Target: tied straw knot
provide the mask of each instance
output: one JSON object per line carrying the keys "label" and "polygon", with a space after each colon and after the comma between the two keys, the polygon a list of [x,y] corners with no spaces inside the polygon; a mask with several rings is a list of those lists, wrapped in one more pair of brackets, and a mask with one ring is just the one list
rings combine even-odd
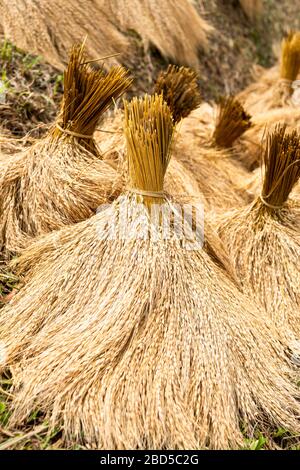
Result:
{"label": "tied straw knot", "polygon": [[163,191],[156,191],[144,190],[136,188],[127,188],[127,191],[130,193],[147,197],[160,198],[166,198],[166,193]]}
{"label": "tied straw knot", "polygon": [[93,135],[87,135],[79,133],[66,129],[65,129],[58,123],[56,123],[56,126],[61,132],[74,137],[90,140],[93,139]]}
{"label": "tied straw knot", "polygon": [[260,200],[263,204],[264,205],[269,208],[274,210],[278,210],[282,209],[283,205],[276,205],[278,206],[274,205],[273,205],[267,202],[265,199],[265,198],[269,196],[267,196],[260,194],[259,198]]}

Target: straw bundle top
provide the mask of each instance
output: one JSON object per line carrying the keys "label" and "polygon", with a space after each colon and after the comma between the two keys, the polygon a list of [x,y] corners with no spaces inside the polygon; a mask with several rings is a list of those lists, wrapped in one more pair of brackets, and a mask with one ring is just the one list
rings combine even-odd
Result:
{"label": "straw bundle top", "polygon": [[173,65],[169,65],[166,71],[160,73],[155,85],[155,93],[161,94],[168,105],[172,113],[174,121],[177,124],[182,119],[186,117],[201,104],[201,98],[197,81],[197,73],[191,69],[184,67],[180,67]]}
{"label": "straw bundle top", "polygon": [[230,148],[233,144],[244,132],[251,127],[251,117],[244,109],[240,102],[232,96],[220,100],[217,119],[215,129],[213,136],[213,141],[218,147],[225,148]]}
{"label": "straw bundle top", "polygon": [[165,197],[163,192],[164,178],[170,159],[170,150],[174,129],[174,124],[171,112],[168,106],[164,101],[162,96],[149,96],[147,95],[143,98],[135,98],[129,103],[125,101],[125,133],[127,145],[128,169],[128,188],[130,192],[147,197],[148,201]]}
{"label": "straw bundle top", "polygon": [[91,141],[97,124],[100,117],[108,108],[111,105],[112,101],[117,99],[130,87],[132,80],[128,75],[127,70],[120,66],[112,67],[107,74],[102,69],[98,70],[92,69],[88,62],[85,61],[85,51],[84,44],[76,45],[72,48],[67,68],[64,74],[64,94],[60,116],[53,132],[55,137],[59,137],[64,134],[80,139],[82,145],[88,148],[95,153],[94,145]]}
{"label": "straw bundle top", "polygon": [[262,193],[260,197],[262,203],[271,210],[281,209],[287,200],[291,191],[300,178],[300,142],[299,137],[296,131],[286,135],[286,125],[279,125],[272,134],[268,136],[266,147],[263,157],[263,161],[265,168],[265,172]]}

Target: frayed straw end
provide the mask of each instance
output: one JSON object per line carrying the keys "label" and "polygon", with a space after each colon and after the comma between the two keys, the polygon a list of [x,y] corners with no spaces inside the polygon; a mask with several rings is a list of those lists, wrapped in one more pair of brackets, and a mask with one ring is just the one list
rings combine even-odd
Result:
{"label": "frayed straw end", "polygon": [[161,94],[171,110],[175,123],[178,123],[182,119],[186,117],[201,104],[201,98],[197,82],[197,73],[191,69],[184,67],[180,67],[173,65],[169,65],[168,69],[159,75],[155,86],[154,92],[159,95]]}
{"label": "frayed straw end", "polygon": [[213,136],[214,143],[219,147],[224,148],[228,148],[232,147],[234,143],[245,131],[251,127],[251,116],[246,113],[240,102],[233,97],[222,98],[219,105],[219,110],[215,130]]}
{"label": "frayed straw end", "polygon": [[67,135],[80,139],[80,144],[96,155],[96,146],[92,138],[98,122],[100,118],[114,100],[116,100],[129,88],[132,82],[127,70],[120,66],[112,67],[107,74],[102,70],[94,70],[85,59],[85,48],[84,43],[73,46],[71,51],[68,65],[64,75],[64,94],[61,111],[58,124],[53,131],[54,137],[59,137],[64,133]]}
{"label": "frayed straw end", "polygon": [[268,136],[266,147],[263,157],[263,161],[265,168],[265,172],[262,193],[260,201],[263,205],[271,210],[279,210],[286,202],[293,188],[300,178],[300,143],[299,136],[296,131],[286,135],[286,125],[278,125],[273,133]]}
{"label": "frayed straw end", "polygon": [[[150,193],[156,193],[161,194],[163,191],[164,178],[170,158],[170,148],[174,131],[174,125],[170,109],[164,101],[162,97],[157,95],[151,96],[146,95],[144,98],[135,98],[129,103],[125,101],[125,133],[127,144],[129,187],[133,189],[136,195],[140,190],[140,196],[150,202],[159,203],[159,198],[152,197]],[[147,192],[150,196],[144,196]]]}

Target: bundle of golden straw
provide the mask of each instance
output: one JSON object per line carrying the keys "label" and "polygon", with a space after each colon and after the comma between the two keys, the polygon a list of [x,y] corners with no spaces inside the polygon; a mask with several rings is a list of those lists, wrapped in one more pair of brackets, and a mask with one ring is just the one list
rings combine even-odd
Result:
{"label": "bundle of golden straw", "polygon": [[238,98],[248,111],[254,116],[259,113],[263,113],[273,108],[288,106],[292,105],[291,96],[293,92],[292,82],[296,80],[300,70],[300,32],[290,32],[287,37],[283,39],[282,44],[280,65],[264,72],[259,80],[251,85],[239,94]]}
{"label": "bundle of golden straw", "polygon": [[5,36],[24,51],[44,57],[47,61],[59,69],[63,69],[68,57],[68,52],[74,43],[81,41],[84,37],[88,36],[87,46],[89,56],[93,59],[127,51],[130,47],[128,39],[111,24],[110,19],[94,0],[57,0],[50,2],[46,0],[40,0],[36,3],[32,0],[2,0],[2,14],[0,18]]}
{"label": "bundle of golden straw", "polygon": [[[198,244],[200,240],[187,222],[184,237],[174,228],[179,226],[181,215],[163,189],[163,182],[170,156],[170,145],[174,128],[170,110],[160,97],[146,97],[125,106],[128,163],[128,191],[107,209],[88,220],[43,237],[25,251],[18,262],[20,271],[26,273],[25,286],[1,312],[0,335],[5,358],[4,367],[11,367],[14,384],[10,425],[20,425],[32,411],[38,409],[46,414],[50,427],[61,426],[63,438],[99,449],[170,449],[237,448],[256,428],[263,429],[267,422],[299,433],[298,417],[300,412],[297,387],[292,384],[293,371],[285,353],[285,346],[278,331],[248,299],[240,293]],[[173,224],[164,224],[171,212]]]}
{"label": "bundle of golden straw", "polygon": [[240,141],[238,151],[239,158],[243,164],[247,169],[252,170],[260,165],[260,157],[265,136],[274,129],[274,125],[279,123],[286,124],[291,130],[297,127],[299,120],[299,99],[296,95],[297,91],[297,87],[292,83],[296,80],[300,70],[300,32],[291,32],[282,42],[281,62],[280,66],[276,66],[265,72],[257,82],[251,85],[239,95],[239,98],[246,108],[254,116],[253,125],[244,135]]}
{"label": "bundle of golden straw", "polygon": [[74,42],[80,41],[83,37],[88,36],[88,53],[94,59],[117,53],[121,56],[113,59],[116,60],[135,52],[128,38],[128,31],[135,31],[141,38],[146,49],[153,45],[157,48],[164,57],[173,59],[175,62],[198,67],[198,50],[207,46],[207,36],[213,29],[206,21],[201,18],[189,0],[166,0],[162,2],[155,0],[55,0],[55,4],[46,0],[39,0],[38,4],[32,0],[2,0],[2,14],[0,18],[5,36],[20,48],[26,51],[42,56],[53,65],[61,69],[66,59],[68,50]]}
{"label": "bundle of golden straw", "polygon": [[176,141],[175,152],[175,157],[184,164],[194,176],[207,201],[207,208],[210,209],[239,206],[249,200],[249,196],[242,183],[248,176],[247,171],[232,158],[235,154],[234,147],[236,141],[250,125],[250,117],[244,111],[240,104],[234,99],[230,97],[221,101],[217,108],[204,104],[190,114],[181,124],[181,131]]}
{"label": "bundle of golden straw", "polygon": [[161,94],[168,105],[172,113],[175,124],[181,121],[180,120],[186,117],[201,104],[201,98],[199,88],[197,82],[197,73],[193,70],[186,67],[178,67],[170,64],[166,71],[160,73],[157,79],[154,90],[156,94]]}
{"label": "bundle of golden straw", "polygon": [[98,207],[120,190],[119,176],[108,164],[102,161],[93,138],[93,134],[100,117],[109,107],[113,99],[117,99],[129,86],[131,82],[125,69],[118,66],[111,69],[108,73],[93,70],[85,61],[84,46],[79,44],[72,49],[68,66],[64,75],[64,95],[60,114],[48,134],[29,148],[9,158],[0,179],[0,248],[6,252],[17,252],[27,243],[29,238],[54,230],[64,225],[80,221],[92,215]]}
{"label": "bundle of golden straw", "polygon": [[300,205],[298,200],[288,196],[300,178],[300,146],[299,137],[295,131],[287,135],[285,126],[279,126],[268,138],[265,152],[263,156],[264,169],[264,175],[261,195],[251,205],[224,215],[219,223],[219,233],[231,255],[235,270],[243,290],[248,293],[263,306],[276,325],[281,328],[283,332],[294,332],[299,339],[300,329],[300,271],[299,262],[300,240]]}
{"label": "bundle of golden straw", "polygon": [[[182,119],[189,115],[191,111],[198,107],[201,100],[199,89],[197,83],[197,76],[196,72],[189,68],[170,65],[167,70],[160,73],[154,88],[154,93],[161,95],[171,110],[175,124],[179,123]],[[127,170],[126,165],[124,136],[122,131],[123,125],[123,112],[117,110],[113,117],[109,117],[101,127],[104,134],[100,131],[99,138],[102,152],[104,153],[104,158],[120,172],[126,174]],[[178,160],[171,160],[165,180],[165,186],[167,191],[178,196],[191,196],[198,199],[203,199],[203,196],[196,182],[192,173]]]}
{"label": "bundle of golden straw", "polygon": [[[161,95],[169,107],[172,113],[173,119],[176,124],[189,115],[192,111],[198,107],[201,102],[201,98],[199,88],[197,82],[197,73],[193,70],[187,67],[181,67],[173,65],[169,65],[165,71],[160,72],[154,87],[154,94]],[[123,113],[120,109],[116,109],[114,115],[107,118],[102,126],[102,131],[104,131],[104,136],[101,132],[97,135],[101,141],[101,148],[106,159],[117,168],[121,169],[124,159],[124,147],[125,149],[124,135],[122,131],[123,127]]]}
{"label": "bundle of golden straw", "polygon": [[199,65],[198,53],[200,48],[206,48],[208,43],[208,35],[213,31],[213,27],[208,24],[205,20],[201,18],[196,9],[189,0],[152,0],[96,0],[103,10],[114,24],[122,31],[135,31],[141,38],[146,49],[151,45],[155,46],[164,57],[171,59],[177,63],[197,68]]}
{"label": "bundle of golden straw", "polygon": [[275,108],[260,114],[253,116],[252,125],[239,140],[236,146],[237,148],[235,157],[250,171],[254,170],[261,165],[261,157],[264,146],[265,139],[268,134],[274,131],[275,128],[279,123],[287,125],[287,130],[291,131],[295,130],[300,131],[300,107],[295,107],[287,106],[283,108]]}

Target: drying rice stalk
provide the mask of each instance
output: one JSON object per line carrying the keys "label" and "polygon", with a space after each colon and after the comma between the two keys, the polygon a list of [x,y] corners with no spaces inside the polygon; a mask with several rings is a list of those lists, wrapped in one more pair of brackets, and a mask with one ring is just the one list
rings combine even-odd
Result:
{"label": "drying rice stalk", "polygon": [[[251,125],[250,118],[238,101],[231,97],[222,100],[217,110],[206,104],[199,107],[201,99],[197,83],[197,75],[192,70],[170,66],[169,68],[159,76],[155,87],[155,91],[162,94],[168,104],[177,123],[183,118],[186,118],[181,125],[181,132],[176,140],[175,153],[178,162],[185,166],[185,172],[189,172],[193,179],[198,184],[198,193],[202,192],[206,199],[206,205],[208,209],[214,208],[215,204],[227,206],[239,205],[249,198],[242,183],[247,175],[243,168],[233,164],[230,158],[231,152],[227,149],[232,147],[235,142]],[[217,111],[217,118],[213,115]]]}
{"label": "drying rice stalk", "polygon": [[292,106],[291,96],[293,91],[292,83],[296,80],[300,70],[300,32],[290,32],[287,37],[282,40],[281,59],[279,66],[276,66],[271,69],[264,72],[259,80],[248,87],[238,97],[241,102],[245,107],[248,112],[255,116],[260,113],[264,113],[269,110],[278,107]]}
{"label": "drying rice stalk", "polygon": [[201,98],[197,81],[197,73],[186,67],[178,67],[173,65],[169,65],[168,69],[160,73],[156,82],[154,91],[158,94],[162,94],[164,99],[171,110],[175,124],[181,121],[180,120],[186,117],[201,104]]}
{"label": "drying rice stalk", "polygon": [[[26,250],[18,262],[20,271],[26,274],[26,284],[1,312],[0,336],[5,352],[5,366],[11,367],[14,383],[11,425],[20,425],[33,410],[40,409],[49,419],[50,427],[61,426],[64,439],[101,449],[145,449],[235,448],[243,444],[242,426],[247,436],[256,428],[263,429],[267,422],[298,433],[300,407],[296,399],[299,393],[290,380],[294,375],[286,358],[284,345],[276,329],[223,274],[199,246],[191,252],[191,229],[181,240],[171,224],[168,238],[164,236],[164,210],[172,210],[174,203],[163,191],[163,181],[169,160],[173,126],[171,114],[161,97],[146,97],[126,105],[126,131],[129,173],[128,191],[110,207],[88,220],[43,237]],[[156,207],[162,216],[155,220],[149,216]],[[126,225],[118,224],[127,214]],[[179,212],[173,212],[175,223]]]}
{"label": "drying rice stalk", "polygon": [[200,48],[206,48],[208,43],[207,37],[213,30],[212,26],[200,17],[195,8],[189,0],[153,0],[97,0],[104,12],[118,28],[119,30],[124,31],[132,30],[138,33],[142,40],[147,51],[151,45],[155,46],[164,57],[171,59],[177,63],[197,68],[199,65],[198,53]]}
{"label": "drying rice stalk", "polygon": [[108,164],[102,161],[94,141],[93,136],[98,120],[109,107],[112,99],[116,99],[127,89],[131,82],[125,69],[118,67],[113,68],[107,73],[92,70],[88,64],[84,64],[84,46],[75,46],[72,50],[69,63],[64,76],[64,94],[62,108],[57,120],[45,137],[23,151],[9,157],[0,178],[0,248],[7,253],[19,251],[30,238],[56,229],[64,225],[77,222],[91,216],[99,205],[107,201],[120,187],[118,175]]}
{"label": "drying rice stalk", "polygon": [[[2,14],[0,18],[5,36],[18,47],[23,50],[43,57],[54,66],[62,70],[68,58],[68,53],[73,44],[83,40],[82,38],[88,36],[87,46],[89,58],[96,59],[112,54],[130,51],[130,45],[128,39],[114,27],[109,18],[95,0],[55,0],[55,4],[46,0],[40,0],[36,2],[32,0],[2,0]],[[105,63],[110,64],[110,59]]]}
{"label": "drying rice stalk", "polygon": [[94,59],[117,53],[121,54],[119,60],[133,53],[133,49],[127,35],[128,31],[134,31],[141,37],[146,50],[153,44],[163,56],[185,65],[198,66],[198,52],[201,47],[206,48],[208,40],[206,36],[214,30],[208,23],[199,16],[194,6],[187,0],[166,0],[162,2],[155,0],[55,0],[55,5],[47,0],[39,0],[38,4],[32,0],[2,0],[2,14],[0,18],[5,36],[20,48],[31,53],[42,56],[53,65],[62,69],[69,49],[73,43],[80,41],[83,37],[88,36],[88,54]]}
{"label": "drying rice stalk", "polygon": [[[201,100],[197,82],[197,73],[186,67],[178,67],[171,64],[166,71],[161,72],[155,85],[154,92],[159,95],[161,95],[171,110],[174,122],[177,124],[199,105]],[[108,118],[102,127],[104,134],[100,133],[101,139],[101,149],[104,153],[104,158],[120,172],[126,174],[127,170],[126,165],[124,136],[122,132],[123,124],[123,113],[118,109],[112,117]],[[165,188],[169,193],[185,197],[189,196],[203,201],[203,196],[191,172],[185,168],[183,164],[177,160],[171,160],[165,180]],[[113,134],[109,133],[113,130]]]}
{"label": "drying rice stalk", "polygon": [[233,99],[229,98],[222,103],[217,109],[205,103],[189,115],[182,123],[180,129],[180,134],[176,141],[175,152],[176,158],[185,165],[188,170],[192,173],[207,201],[207,209],[212,210],[239,206],[249,200],[249,195],[242,185],[248,176],[247,171],[240,165],[235,163],[232,158],[235,153],[233,146],[235,141],[250,124],[250,117],[245,113],[240,105]]}
{"label": "drying rice stalk", "polygon": [[243,107],[238,100],[230,96],[230,97],[221,99],[219,106],[217,119],[213,136],[213,140],[218,147],[225,148],[231,148],[237,139],[243,135],[251,126],[251,116],[245,112]]}
{"label": "drying rice stalk", "polygon": [[219,233],[232,256],[235,270],[244,291],[251,294],[265,309],[276,325],[281,328],[283,332],[293,332],[299,340],[300,329],[300,318],[299,314],[300,300],[300,275],[299,260],[300,238],[299,232],[300,222],[300,210],[299,201],[292,198],[288,199],[300,176],[300,145],[298,135],[294,132],[287,134],[284,126],[279,126],[268,138],[265,152],[263,157],[264,171],[263,185],[261,194],[252,205],[225,215],[219,223]]}

